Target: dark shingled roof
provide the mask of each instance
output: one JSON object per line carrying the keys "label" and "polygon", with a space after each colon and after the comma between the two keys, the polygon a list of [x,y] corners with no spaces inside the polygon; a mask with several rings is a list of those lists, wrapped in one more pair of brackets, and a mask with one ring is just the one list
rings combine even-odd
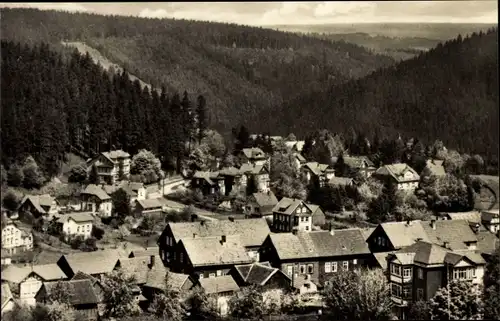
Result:
{"label": "dark shingled roof", "polygon": [[210,294],[214,294],[233,291],[238,291],[239,287],[231,275],[224,275],[224,276],[205,278],[199,280],[200,286],[204,289],[205,293]]}
{"label": "dark shingled roof", "polygon": [[478,239],[477,248],[478,251],[485,254],[492,254],[500,245],[500,240],[497,236],[492,233],[488,231],[481,231],[476,234],[476,235]]}
{"label": "dark shingled roof", "polygon": [[344,229],[342,230],[334,230],[332,235],[330,231],[314,231],[305,233],[300,231],[295,235],[291,233],[281,233],[268,235],[278,254],[280,260],[319,257],[329,257],[362,254],[370,254],[364,235],[360,229]]}
{"label": "dark shingled roof", "polygon": [[[376,170],[375,174],[381,176],[390,176],[400,183],[404,182],[408,182],[419,181],[420,177],[416,171],[405,163],[399,163],[397,164],[385,165]],[[412,174],[411,179],[405,178],[405,175],[409,172]]]}
{"label": "dark shingled roof", "polygon": [[[94,290],[93,284],[90,279],[81,280],[61,281],[69,297],[70,303],[72,305],[95,304],[99,304],[99,300]],[[52,290],[54,289],[58,282],[48,282],[43,285],[45,288],[48,296],[50,296]]]}
{"label": "dark shingled roof", "polygon": [[245,156],[249,159],[264,159],[266,158],[266,154],[259,148],[244,148],[242,151]]}
{"label": "dark shingled roof", "polygon": [[236,271],[237,271],[246,283],[250,284],[261,285],[265,285],[268,280],[276,273],[279,273],[280,270],[272,267],[267,264],[264,264],[256,262],[255,263],[244,265],[235,266]]}
{"label": "dark shingled roof", "polygon": [[255,201],[260,208],[260,212],[263,214],[267,213],[272,214],[272,211],[274,207],[278,202],[278,201],[275,195],[272,191],[270,191],[266,193],[253,193],[252,195],[255,200]]}
{"label": "dark shingled roof", "polygon": [[166,268],[162,266],[158,266],[153,268],[148,272],[146,284],[143,286],[165,291],[166,287],[166,280],[168,280],[168,283],[171,288],[176,291],[180,291],[182,287],[189,277],[189,275],[185,274],[170,272]]}
{"label": "dark shingled roof", "polygon": [[82,194],[86,194],[95,196],[99,198],[101,200],[108,200],[112,198],[101,188],[101,187],[94,184],[89,184],[82,193]]}

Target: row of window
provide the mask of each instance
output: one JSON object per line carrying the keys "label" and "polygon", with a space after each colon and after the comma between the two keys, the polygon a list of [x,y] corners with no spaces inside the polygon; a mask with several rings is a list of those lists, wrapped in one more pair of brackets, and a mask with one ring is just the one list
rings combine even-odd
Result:
{"label": "row of window", "polygon": [[453,270],[453,279],[465,280],[469,280],[475,278],[476,274],[476,272],[475,268],[471,268],[465,267],[467,268],[458,268]]}
{"label": "row of window", "polygon": [[[222,276],[226,274],[223,271],[219,270],[218,270],[214,273],[213,271],[213,273],[209,273],[209,278]],[[204,277],[204,274],[200,274],[199,277],[201,279],[205,278]]]}
{"label": "row of window", "polygon": [[[337,272],[337,268],[338,262],[325,262],[325,273],[328,273]],[[342,269],[344,270],[348,270],[349,268],[349,261],[342,261]],[[356,263],[357,265],[357,261],[355,258],[353,261],[354,266]]]}
{"label": "row of window", "polygon": [[[87,224],[83,226],[77,226],[77,233],[85,233],[85,229],[88,232],[92,231],[91,230],[91,224]],[[70,227],[68,227],[68,233],[70,233]]]}
{"label": "row of window", "polygon": [[[412,295],[411,288],[407,287],[404,287],[404,288],[400,285],[399,284],[391,283],[391,295],[398,298],[405,299],[411,299]],[[424,298],[424,289],[422,288],[417,288],[417,300],[423,300]]]}
{"label": "row of window", "polygon": [[[392,275],[395,275],[400,277],[402,276],[405,278],[411,278],[412,276],[412,267],[404,267],[404,269],[401,265],[395,264],[391,264],[390,267],[390,271]],[[423,279],[423,269],[418,267],[417,268],[418,279]]]}
{"label": "row of window", "polygon": [[383,237],[379,237],[381,236],[375,238],[375,243],[379,245],[380,246],[387,246],[388,244],[387,240]]}

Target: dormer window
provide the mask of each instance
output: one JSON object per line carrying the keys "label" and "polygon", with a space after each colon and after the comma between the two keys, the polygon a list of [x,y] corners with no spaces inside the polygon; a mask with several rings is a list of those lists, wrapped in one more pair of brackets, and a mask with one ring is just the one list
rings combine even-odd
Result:
{"label": "dormer window", "polygon": [[405,267],[403,270],[403,275],[404,277],[408,277],[408,278],[412,276],[412,268],[410,267]]}
{"label": "dormer window", "polygon": [[391,263],[390,268],[391,274],[398,276],[401,276],[401,266],[397,264]]}

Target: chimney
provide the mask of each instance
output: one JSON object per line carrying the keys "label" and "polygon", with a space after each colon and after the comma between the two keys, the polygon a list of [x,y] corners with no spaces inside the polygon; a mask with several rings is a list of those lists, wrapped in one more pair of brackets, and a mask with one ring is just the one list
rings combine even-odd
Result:
{"label": "chimney", "polygon": [[200,223],[201,226],[204,226],[205,221],[203,220],[201,220]]}
{"label": "chimney", "polygon": [[222,235],[221,238],[221,243],[223,246],[226,242],[226,235]]}
{"label": "chimney", "polygon": [[423,239],[421,237],[417,237],[419,238],[416,238],[417,243],[418,241],[422,241]]}
{"label": "chimney", "polygon": [[195,233],[193,233],[193,239],[196,238],[197,234]]}
{"label": "chimney", "polygon": [[331,234],[333,236],[335,233],[335,231],[332,225],[333,224],[330,224],[329,229],[330,236]]}
{"label": "chimney", "polygon": [[433,219],[431,221],[431,226],[434,231],[436,228],[436,221],[437,220]]}
{"label": "chimney", "polygon": [[409,218],[407,221],[407,225],[410,226],[412,225],[412,222]]}
{"label": "chimney", "polygon": [[230,216],[228,217],[229,221],[234,222],[234,217],[232,216]]}
{"label": "chimney", "polygon": [[155,264],[155,257],[156,256],[152,255],[150,257],[150,268],[153,268]]}
{"label": "chimney", "polygon": [[449,249],[449,242],[445,241],[443,243],[443,247],[447,249]]}
{"label": "chimney", "polygon": [[196,214],[192,214],[191,217],[191,222],[195,222],[197,218],[197,215]]}

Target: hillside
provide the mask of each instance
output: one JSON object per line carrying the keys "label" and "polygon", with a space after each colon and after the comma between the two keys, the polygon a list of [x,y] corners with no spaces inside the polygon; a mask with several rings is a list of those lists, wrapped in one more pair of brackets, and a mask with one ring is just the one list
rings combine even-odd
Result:
{"label": "hillside", "polygon": [[[338,132],[346,132],[352,127],[358,132],[363,132],[373,137],[374,133],[384,136],[399,134],[429,142],[440,139],[450,148],[454,148],[469,153],[476,153],[498,159],[498,92],[497,29],[484,34],[476,34],[464,39],[460,38],[450,41],[412,59],[404,61],[393,67],[382,69],[362,79],[349,82],[331,89],[327,88],[309,93],[286,103],[281,111],[282,117],[273,117],[269,127],[278,129],[281,134],[292,132],[299,135],[321,128],[326,128]],[[262,119],[266,119],[267,114],[263,114]]]}
{"label": "hillside", "polygon": [[253,130],[265,130],[258,118],[262,110],[270,111],[276,109],[284,101],[298,94],[303,90],[313,90],[342,83],[349,79],[362,77],[379,68],[393,64],[393,60],[386,56],[374,55],[364,48],[352,44],[330,41],[267,29],[228,24],[165,19],[148,19],[132,17],[107,16],[79,13],[69,13],[31,9],[2,9],[2,39],[31,43],[42,41],[55,45],[61,42],[80,42],[96,50],[109,61],[120,66],[155,88],[159,88],[164,84],[170,92],[185,89],[192,97],[202,93],[207,99],[211,126],[227,132],[239,122],[251,122]]}

